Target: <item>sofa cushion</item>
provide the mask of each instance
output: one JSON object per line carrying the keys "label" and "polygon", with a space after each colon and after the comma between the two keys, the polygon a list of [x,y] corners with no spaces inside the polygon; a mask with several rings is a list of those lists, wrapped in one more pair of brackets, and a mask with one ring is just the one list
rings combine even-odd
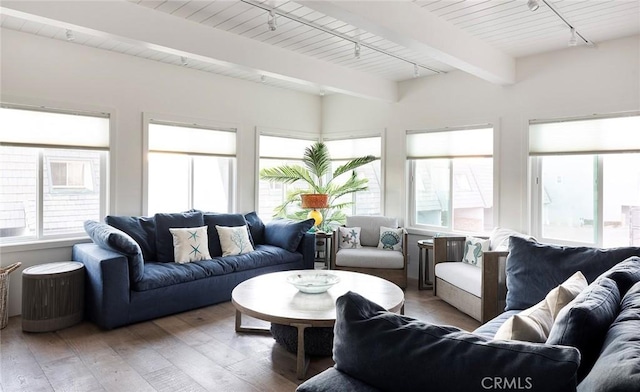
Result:
{"label": "sofa cushion", "polygon": [[337,392],[341,391],[356,392],[383,392],[378,389],[335,369],[335,367],[331,367],[320,373],[301,384],[296,390],[296,392]]}
{"label": "sofa cushion", "polygon": [[156,236],[157,262],[174,262],[173,236],[169,230],[171,228],[185,228],[200,227],[204,225],[203,217],[201,211],[191,211],[180,213],[157,213],[154,217],[156,224]]}
{"label": "sofa cushion", "polygon": [[336,258],[335,262],[337,266],[346,267],[373,268],[400,269],[404,268],[404,257],[402,253],[390,251],[373,247],[366,246],[361,248],[353,249],[344,248],[339,250],[336,254]]}
{"label": "sofa cushion", "polygon": [[264,224],[260,218],[255,211],[248,213],[244,216],[249,228],[251,236],[250,237],[254,246],[264,244],[264,232],[265,228]]}
{"label": "sofa cushion", "polygon": [[300,221],[296,221],[287,219],[276,219],[265,223],[265,243],[271,245],[277,246],[291,252],[295,252],[300,242],[304,235],[315,223],[314,219],[309,219]]}
{"label": "sofa cushion", "polygon": [[360,242],[361,228],[359,227],[338,227],[338,244],[339,248],[349,248],[353,249],[362,247]]}
{"label": "sofa cushion", "polygon": [[249,233],[247,225],[243,226],[228,227],[216,225],[215,228],[218,234],[222,250],[222,256],[224,257],[243,254],[254,251],[254,249],[249,238]]}
{"label": "sofa cushion", "polygon": [[508,251],[509,247],[509,241],[511,236],[514,236],[526,239],[533,239],[533,237],[510,229],[495,227],[492,231],[489,236],[490,245],[489,249],[492,251]]}
{"label": "sofa cushion", "polygon": [[208,226],[209,246],[211,257],[219,257],[223,255],[223,253],[218,232],[216,226],[234,227],[247,225],[245,218],[242,214],[216,213],[206,213],[203,215],[204,223]]}
{"label": "sofa cushion", "polygon": [[640,255],[640,248],[634,247],[603,249],[588,247],[568,247],[543,244],[517,237],[511,237],[509,253],[506,263],[507,287],[506,310],[519,309],[525,309],[541,301],[551,289],[557,286],[571,275],[577,271],[581,271],[589,283],[593,282],[598,276],[620,262],[631,256]]}
{"label": "sofa cushion", "polygon": [[582,392],[603,391],[637,391],[640,384],[640,341],[638,337],[640,329],[640,281],[630,288],[622,300],[619,313],[607,332],[602,348],[598,358],[590,372],[578,386],[578,391]]}
{"label": "sofa cushion", "polygon": [[450,391],[454,385],[457,391],[477,391],[490,388],[497,384],[512,383],[529,386],[531,391],[573,391],[576,385],[576,371],[580,359],[578,351],[572,347],[505,341],[492,340],[449,326],[441,326],[421,322],[412,318],[387,312],[380,306],[353,292],[349,292],[337,299],[333,356],[337,369],[382,390],[395,391],[423,391],[427,388],[436,391]]}
{"label": "sofa cushion", "polygon": [[97,221],[88,220],[84,222],[84,228],[87,233],[94,243],[103,248],[113,250],[127,256],[129,269],[130,278],[132,282],[136,282],[142,279],[144,272],[144,263],[142,253],[138,244],[134,239],[124,232],[114,227]]}
{"label": "sofa cushion", "polygon": [[579,294],[573,302],[561,310],[549,334],[546,344],[557,344],[575,347],[579,349],[582,357],[578,373],[579,380],[583,378],[589,371],[595,362],[599,353],[607,331],[610,325],[615,319],[618,313],[620,301],[620,294],[616,283],[608,277],[600,277],[585,290]]}
{"label": "sofa cushion", "polygon": [[382,226],[395,228],[398,227],[397,219],[378,215],[368,216],[361,216],[356,215],[352,216],[347,216],[346,221],[346,227],[361,227],[361,234],[360,241],[362,246],[370,246],[374,247],[378,246],[380,235],[380,227]]}
{"label": "sofa cushion", "polygon": [[381,226],[379,233],[379,241],[377,247],[380,249],[396,251],[402,252],[403,245],[403,241],[404,229],[400,228],[390,227]]}
{"label": "sofa cushion", "polygon": [[437,263],[434,270],[435,276],[477,297],[481,297],[482,275],[482,269],[476,267],[470,264],[461,262],[444,262],[442,263]]}
{"label": "sofa cushion", "polygon": [[494,318],[479,327],[472,332],[475,334],[480,335],[488,338],[493,339],[498,330],[504,323],[508,319],[512,316],[521,312],[520,310],[510,310],[512,311],[507,311],[500,314]]}
{"label": "sofa cushion", "polygon": [[153,261],[157,260],[156,245],[156,228],[155,219],[151,217],[117,216],[109,215],[105,217],[105,222],[109,225],[114,227],[126,233],[130,236],[137,242],[141,249],[144,260]]}
{"label": "sofa cushion", "polygon": [[196,261],[211,259],[208,247],[207,226],[201,226],[203,227],[185,228],[169,228],[173,238],[174,256],[175,263],[186,263]]}

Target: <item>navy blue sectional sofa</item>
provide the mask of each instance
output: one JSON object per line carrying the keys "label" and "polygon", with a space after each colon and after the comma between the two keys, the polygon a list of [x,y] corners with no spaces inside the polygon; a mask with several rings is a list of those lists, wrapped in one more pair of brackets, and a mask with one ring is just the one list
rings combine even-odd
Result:
{"label": "navy blue sectional sofa", "polygon": [[[557,247],[511,236],[509,252],[506,262],[506,311],[474,331],[468,332],[455,327],[431,324],[385,311],[381,307],[354,293],[348,293],[338,299],[333,351],[334,366],[306,381],[297,388],[299,392],[353,391],[358,392],[391,391],[424,391],[445,392],[454,391],[521,390],[545,392],[592,392],[601,391],[640,392],[640,256],[640,248],[630,247],[605,250],[585,247]],[[545,343],[534,343],[512,340],[493,339],[499,327],[511,316],[545,299],[545,295],[577,271],[581,271],[589,284],[558,313]]]}
{"label": "navy blue sectional sofa", "polygon": [[[233,288],[245,280],[262,274],[279,271],[314,268],[315,235],[307,233],[314,220],[301,221],[275,220],[263,224],[255,212],[247,214],[219,214],[191,211],[177,214],[157,214],[153,217],[107,216],[104,223],[89,221],[85,223],[85,229],[94,242],[77,244],[73,247],[73,260],[82,262],[86,269],[85,302],[85,313],[88,318],[102,328],[109,329],[230,300]],[[208,243],[211,259],[180,264],[173,261],[173,243],[169,228],[197,227],[205,224],[208,229]],[[223,257],[215,225],[224,226],[247,226],[254,251],[242,254]]]}

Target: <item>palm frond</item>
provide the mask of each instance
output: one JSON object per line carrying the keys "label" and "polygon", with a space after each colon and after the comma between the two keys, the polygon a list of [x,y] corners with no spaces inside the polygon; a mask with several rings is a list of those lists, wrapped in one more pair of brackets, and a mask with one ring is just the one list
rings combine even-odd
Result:
{"label": "palm frond", "polygon": [[345,173],[353,170],[361,166],[362,166],[379,159],[371,155],[368,155],[363,157],[353,159],[343,165],[338,167],[333,173],[333,179]]}
{"label": "palm frond", "polygon": [[329,152],[327,147],[324,143],[316,142],[311,146],[306,148],[303,157],[303,161],[308,170],[315,176],[316,176],[319,184],[321,185],[324,177],[329,172],[331,165],[331,161]]}
{"label": "palm frond", "polygon": [[332,195],[332,200],[335,200],[339,198],[344,195],[359,191],[363,191],[368,189],[368,179],[358,177],[356,173],[352,171],[352,173],[348,180],[341,184],[331,184],[327,187],[328,189],[328,193]]}
{"label": "palm frond", "polygon": [[260,178],[267,181],[272,182],[288,184],[291,184],[299,180],[303,180],[314,189],[318,188],[316,184],[305,168],[299,165],[284,165],[276,167],[260,169]]}

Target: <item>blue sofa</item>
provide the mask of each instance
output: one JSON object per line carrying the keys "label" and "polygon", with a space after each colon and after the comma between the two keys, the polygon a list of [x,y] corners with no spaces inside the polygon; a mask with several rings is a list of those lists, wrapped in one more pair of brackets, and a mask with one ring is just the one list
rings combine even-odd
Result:
{"label": "blue sofa", "polygon": [[[473,332],[466,332],[455,327],[435,325],[385,311],[381,307],[352,292],[338,298],[333,351],[335,365],[298,386],[298,392],[323,392],[344,390],[360,392],[387,391],[451,391],[522,390],[549,392],[640,391],[640,256],[640,248],[630,247],[605,250],[585,247],[557,247],[511,236],[505,271],[507,284],[506,311]],[[500,326],[510,317],[544,300],[547,293],[576,272],[581,270],[589,285],[559,311],[545,343],[493,339]]]}
{"label": "blue sofa", "polygon": [[[102,328],[109,329],[230,300],[233,288],[243,281],[262,274],[279,271],[314,268],[315,235],[307,233],[314,220],[301,221],[275,220],[264,224],[254,212],[245,215],[204,213],[199,210],[175,214],[157,214],[153,217],[107,216],[104,223],[88,221],[84,227],[94,242],[73,245],[73,260],[82,262],[86,269],[85,300],[85,316]],[[181,264],[173,261],[173,242],[169,228],[188,228],[207,225],[208,246],[211,259]],[[222,257],[222,250],[215,225],[229,227],[246,225],[254,250],[248,253]]]}

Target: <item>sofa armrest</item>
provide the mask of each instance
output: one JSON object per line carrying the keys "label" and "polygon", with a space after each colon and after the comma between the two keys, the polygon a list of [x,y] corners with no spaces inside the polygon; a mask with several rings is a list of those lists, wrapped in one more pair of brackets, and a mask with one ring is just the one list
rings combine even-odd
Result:
{"label": "sofa armrest", "polygon": [[128,307],[130,300],[130,290],[129,265],[127,257],[114,251],[102,248],[94,243],[81,243],[73,246],[72,259],[83,263],[85,267],[86,282],[85,289],[85,315],[99,326],[106,329],[110,329],[127,323],[126,313],[122,311],[123,307]]}
{"label": "sofa armrest", "polygon": [[462,261],[466,237],[460,236],[443,236],[441,237],[434,237],[433,242],[434,262],[434,266],[439,263],[443,262],[458,261]]}
{"label": "sofa armrest", "polygon": [[315,233],[305,233],[302,238],[298,247],[298,248],[295,250],[303,255],[303,261],[304,269],[315,269]]}
{"label": "sofa armrest", "polygon": [[505,307],[506,295],[506,260],[508,253],[507,251],[488,251],[483,253],[482,274],[481,297],[482,308],[481,311],[481,322],[485,323],[503,312]]}

